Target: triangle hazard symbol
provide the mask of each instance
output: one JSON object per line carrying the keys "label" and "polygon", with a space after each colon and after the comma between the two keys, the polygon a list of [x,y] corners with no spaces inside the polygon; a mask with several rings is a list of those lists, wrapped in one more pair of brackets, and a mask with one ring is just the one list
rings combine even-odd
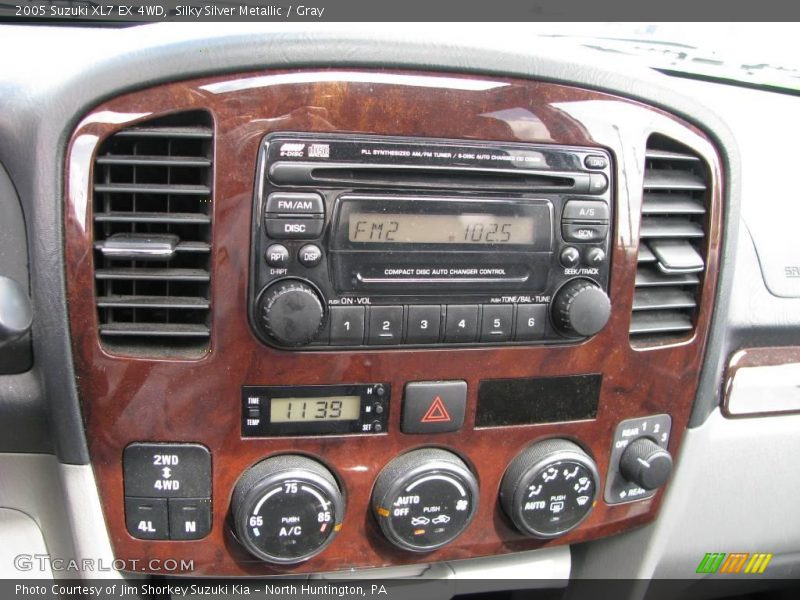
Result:
{"label": "triangle hazard symbol", "polygon": [[451,418],[443,402],[439,396],[436,396],[431,405],[420,421],[422,423],[445,422],[451,421]]}

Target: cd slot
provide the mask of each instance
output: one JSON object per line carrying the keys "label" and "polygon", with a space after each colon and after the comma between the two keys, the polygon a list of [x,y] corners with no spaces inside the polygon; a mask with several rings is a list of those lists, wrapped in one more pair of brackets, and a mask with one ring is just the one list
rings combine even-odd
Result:
{"label": "cd slot", "polygon": [[346,186],[361,185],[374,187],[448,189],[498,190],[551,191],[578,193],[601,193],[607,188],[607,181],[601,173],[564,172],[518,169],[511,170],[483,168],[343,163],[286,162],[274,162],[269,171],[270,180],[277,185],[308,186]]}

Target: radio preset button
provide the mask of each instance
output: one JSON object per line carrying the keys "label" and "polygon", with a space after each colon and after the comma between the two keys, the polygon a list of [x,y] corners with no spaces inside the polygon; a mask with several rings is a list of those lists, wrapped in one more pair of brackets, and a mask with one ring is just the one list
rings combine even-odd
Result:
{"label": "radio preset button", "polygon": [[605,240],[608,230],[608,225],[604,224],[590,224],[562,223],[562,235],[565,240],[571,242],[599,242]]}
{"label": "radio preset button", "polygon": [[473,342],[477,339],[478,325],[478,319],[479,307],[476,305],[451,305],[447,307],[445,333],[445,342],[452,343],[464,343]]}
{"label": "radio preset button", "polygon": [[580,260],[580,253],[578,249],[572,246],[568,246],[563,249],[560,254],[560,261],[562,265],[566,268],[574,268],[579,264]]}
{"label": "radio preset button", "polygon": [[387,345],[398,344],[402,338],[403,306],[374,306],[369,309],[369,327],[368,344]]}
{"label": "radio preset button", "polygon": [[498,342],[510,340],[511,335],[513,315],[513,306],[509,305],[483,305],[483,312],[480,339],[483,342]]}
{"label": "radio preset button", "polygon": [[267,234],[270,238],[277,239],[311,239],[319,237],[322,232],[324,224],[324,219],[320,218],[267,218],[265,221]]}
{"label": "radio preset button", "polygon": [[516,327],[515,341],[535,341],[544,338],[545,324],[547,317],[547,306],[542,304],[526,304],[517,306]]}
{"label": "radio preset button", "polygon": [[441,309],[439,305],[408,306],[408,318],[406,343],[413,344],[435,343],[439,341]]}
{"label": "radio preset button", "polygon": [[306,244],[298,251],[298,259],[301,265],[310,268],[318,265],[322,259],[322,250],[317,246],[313,244]]}
{"label": "radio preset button", "polygon": [[280,244],[271,244],[265,252],[265,259],[268,266],[275,268],[284,268],[288,266],[289,258],[289,253],[286,247]]}
{"label": "radio preset button", "polygon": [[562,220],[569,221],[594,222],[607,222],[609,218],[609,211],[608,206],[605,202],[599,201],[570,200],[565,204],[562,215]]}
{"label": "radio preset button", "polygon": [[266,212],[287,215],[320,215],[324,213],[324,207],[322,198],[319,194],[313,193],[273,193],[268,196],[266,207]]}
{"label": "radio preset button", "polygon": [[336,345],[359,345],[363,344],[365,325],[365,308],[361,306],[349,306],[347,307],[335,306],[330,308],[330,343]]}

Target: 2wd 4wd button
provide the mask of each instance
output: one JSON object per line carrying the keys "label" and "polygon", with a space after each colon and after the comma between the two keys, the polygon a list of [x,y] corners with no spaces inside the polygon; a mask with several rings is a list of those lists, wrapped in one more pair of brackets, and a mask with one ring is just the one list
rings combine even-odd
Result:
{"label": "2wd 4wd button", "polygon": [[124,480],[125,493],[126,497],[157,498],[206,498],[211,496],[211,459],[209,451],[203,446],[198,444],[179,444],[135,443],[126,447],[123,454]]}

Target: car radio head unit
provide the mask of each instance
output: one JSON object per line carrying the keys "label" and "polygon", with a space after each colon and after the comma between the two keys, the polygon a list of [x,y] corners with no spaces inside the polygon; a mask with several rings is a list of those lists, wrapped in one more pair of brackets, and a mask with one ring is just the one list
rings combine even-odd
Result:
{"label": "car radio head unit", "polygon": [[412,345],[417,346],[563,343],[598,333],[608,319],[609,236],[613,217],[611,157],[605,149],[373,136],[286,133],[267,136],[260,147],[253,215],[250,285],[250,321],[258,338],[276,347],[314,349]]}

